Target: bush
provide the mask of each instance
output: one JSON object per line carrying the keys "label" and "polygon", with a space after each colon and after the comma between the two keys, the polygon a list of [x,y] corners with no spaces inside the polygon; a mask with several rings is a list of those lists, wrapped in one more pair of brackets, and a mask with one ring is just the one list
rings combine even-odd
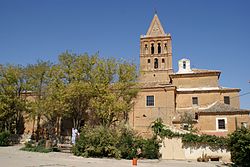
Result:
{"label": "bush", "polygon": [[109,157],[131,159],[137,157],[147,158],[151,159],[155,158],[159,158],[159,143],[156,138],[148,139],[144,139],[136,135],[132,130],[125,127],[113,128],[107,128],[100,126],[95,128],[85,127],[82,131],[80,137],[76,142],[76,144],[73,149],[73,152],[75,155],[87,157]]}
{"label": "bush", "polygon": [[156,137],[154,137],[150,139],[145,139],[143,144],[142,151],[142,157],[149,159],[158,159],[160,157],[159,150],[159,142]]}
{"label": "bush", "polygon": [[10,132],[6,131],[8,132],[1,132],[0,135],[0,146],[9,146],[10,144],[10,134],[11,136]]}
{"label": "bush", "polygon": [[35,142],[31,141],[30,141],[26,143],[25,142],[25,147],[21,148],[20,150],[26,151],[35,152],[47,153],[52,151],[52,148],[49,149],[45,148],[45,142],[47,141],[43,140],[41,140],[36,144]]}
{"label": "bush", "polygon": [[231,158],[234,163],[239,166],[245,167],[249,167],[250,165],[250,130],[243,127],[241,129],[237,130],[230,135],[229,138],[228,145],[230,149],[231,153]]}
{"label": "bush", "polygon": [[94,129],[90,128],[84,128],[82,133],[81,133],[80,137],[77,141],[73,151],[75,155],[79,155],[87,157],[111,157],[120,158],[121,156],[121,152],[117,149],[116,145],[117,145],[119,141],[118,138],[117,133],[114,129],[110,129],[100,126]]}
{"label": "bush", "polygon": [[120,131],[121,132],[119,142],[117,146],[119,149],[121,153],[121,157],[127,159],[131,159],[135,157],[136,157],[137,152],[135,147],[138,145],[138,142],[136,142],[136,138],[134,132],[128,128],[122,127]]}

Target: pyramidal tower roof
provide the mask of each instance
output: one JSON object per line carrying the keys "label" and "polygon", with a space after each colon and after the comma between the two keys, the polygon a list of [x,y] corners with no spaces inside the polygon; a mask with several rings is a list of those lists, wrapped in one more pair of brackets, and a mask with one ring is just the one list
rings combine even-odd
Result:
{"label": "pyramidal tower roof", "polygon": [[163,28],[157,15],[158,14],[155,14],[148,30],[146,36],[161,36],[166,35]]}

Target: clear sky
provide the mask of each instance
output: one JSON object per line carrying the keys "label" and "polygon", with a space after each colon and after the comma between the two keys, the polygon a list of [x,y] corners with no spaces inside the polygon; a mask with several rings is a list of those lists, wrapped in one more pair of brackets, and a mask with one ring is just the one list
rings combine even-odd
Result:
{"label": "clear sky", "polygon": [[227,87],[232,87],[241,88],[241,108],[250,109],[250,94],[243,95],[250,92],[250,54],[250,0],[139,0],[40,0],[0,0],[0,63],[21,64],[25,65],[30,63],[34,63],[39,59],[56,62],[58,55],[66,50],[76,53],[83,53],[94,54],[99,51],[100,56],[105,57],[112,57],[134,61],[139,65],[139,43],[140,35],[146,33],[154,13],[154,8],[156,9],[160,20],[166,33],[171,33],[173,42],[173,62],[175,71],[177,71],[177,64],[178,60],[185,57],[191,59],[191,66],[196,68],[221,70],[220,85]]}

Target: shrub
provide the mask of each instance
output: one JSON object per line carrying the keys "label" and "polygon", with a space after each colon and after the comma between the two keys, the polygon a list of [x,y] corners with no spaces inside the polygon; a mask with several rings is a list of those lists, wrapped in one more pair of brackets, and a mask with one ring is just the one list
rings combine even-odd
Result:
{"label": "shrub", "polygon": [[168,129],[166,125],[164,125],[162,120],[161,118],[157,118],[153,123],[152,121],[151,128],[153,132],[154,136],[159,136],[161,138],[168,137],[166,138],[180,137],[181,135],[181,134],[173,132],[169,129]]}
{"label": "shrub", "polygon": [[1,132],[0,135],[0,146],[9,146],[10,144],[10,134],[11,136],[10,132],[6,131],[8,132]]}
{"label": "shrub", "polygon": [[80,137],[76,142],[76,144],[73,149],[73,152],[75,155],[89,157],[109,157],[120,158],[131,159],[136,157],[140,158],[140,157],[152,159],[155,158],[159,158],[159,143],[156,138],[148,139],[144,139],[138,136],[130,129],[126,127],[111,128],[107,128],[100,126],[95,128],[85,127],[82,131]]}
{"label": "shrub", "polygon": [[25,142],[25,147],[21,148],[20,150],[26,151],[35,152],[47,153],[52,151],[52,148],[49,149],[45,148],[45,140],[41,140],[36,144],[35,142],[31,141],[30,141],[26,143]]}
{"label": "shrub", "polygon": [[127,128],[123,127],[122,127],[120,131],[121,133],[119,137],[120,138],[119,140],[119,144],[118,142],[117,146],[119,149],[121,153],[121,157],[127,159],[131,159],[135,157],[136,157],[136,145],[139,145],[135,143],[136,139],[135,135],[133,131]]}
{"label": "shrub", "polygon": [[142,157],[149,159],[158,159],[160,157],[159,150],[159,146],[160,148],[159,142],[156,137],[154,137],[150,139],[144,139],[144,141],[142,149]]}
{"label": "shrub", "polygon": [[100,126],[94,129],[90,128],[84,128],[81,134],[79,139],[78,139],[74,148],[73,151],[75,155],[79,155],[87,157],[112,157],[119,158],[121,157],[120,152],[117,148],[116,146],[119,142],[118,138],[117,133],[114,129],[105,128],[105,127]]}
{"label": "shrub", "polygon": [[245,167],[249,167],[250,165],[250,130],[243,127],[242,128],[237,130],[231,134],[228,142],[228,145],[230,149],[231,153],[231,158],[234,163],[239,166]]}
{"label": "shrub", "polygon": [[133,136],[132,140],[132,144],[129,142],[124,142],[121,137],[121,140],[119,141],[123,142],[123,146],[125,146],[125,149],[121,147],[117,148],[124,154],[122,154],[122,158],[128,159],[137,158],[157,159],[160,157],[159,150],[159,142],[156,137],[153,137],[149,139],[144,139],[138,136]]}
{"label": "shrub", "polygon": [[163,122],[161,118],[157,118],[154,122],[152,122],[151,128],[153,131],[154,135],[157,135],[155,136],[160,135],[158,136],[163,137],[163,134],[162,133],[164,129],[165,125],[164,126]]}

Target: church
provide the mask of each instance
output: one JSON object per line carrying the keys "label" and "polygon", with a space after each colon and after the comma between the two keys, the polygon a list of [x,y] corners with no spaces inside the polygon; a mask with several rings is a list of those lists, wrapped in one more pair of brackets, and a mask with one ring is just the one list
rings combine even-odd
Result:
{"label": "church", "polygon": [[219,80],[221,72],[217,70],[197,69],[192,69],[190,60],[184,58],[178,61],[178,71],[174,73],[172,58],[172,39],[170,34],[165,32],[157,15],[155,14],[146,34],[140,36],[140,69],[139,84],[140,90],[136,99],[133,109],[130,114],[129,124],[142,135],[146,135],[150,133],[150,124],[158,118],[162,119],[164,124],[172,128],[185,130],[196,129],[197,133],[221,136],[225,136],[242,126],[249,127],[250,119],[250,110],[240,109],[239,88],[227,88],[219,85]]}

